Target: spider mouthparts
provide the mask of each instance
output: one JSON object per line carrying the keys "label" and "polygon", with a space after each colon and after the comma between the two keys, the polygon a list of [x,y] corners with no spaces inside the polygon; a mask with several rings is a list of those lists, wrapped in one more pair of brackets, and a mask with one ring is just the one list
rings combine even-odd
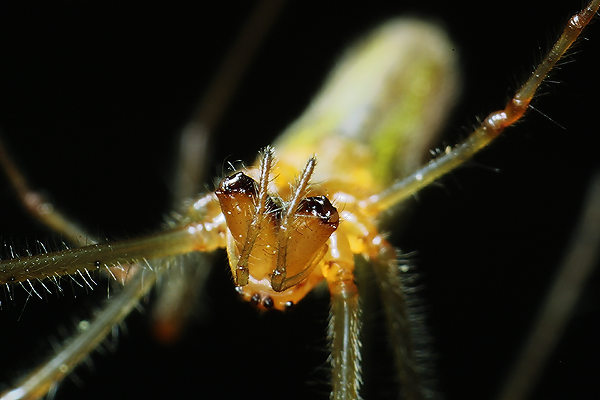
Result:
{"label": "spider mouthparts", "polygon": [[236,273],[235,278],[237,287],[238,286],[245,286],[248,284],[249,276],[249,271],[247,267],[247,266],[238,265],[236,268]]}
{"label": "spider mouthparts", "polygon": [[271,286],[274,291],[279,292],[280,292],[284,290],[283,284],[285,280],[286,276],[286,275],[285,271],[281,271],[277,269],[275,269],[272,274],[271,277]]}

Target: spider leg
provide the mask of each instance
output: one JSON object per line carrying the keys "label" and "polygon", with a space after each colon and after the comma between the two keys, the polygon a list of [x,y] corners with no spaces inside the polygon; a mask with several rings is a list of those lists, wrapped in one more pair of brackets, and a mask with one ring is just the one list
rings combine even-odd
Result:
{"label": "spider leg", "polygon": [[360,399],[359,393],[362,382],[361,371],[361,340],[360,336],[361,328],[360,310],[358,290],[354,280],[354,258],[347,239],[343,234],[335,233],[330,237],[329,246],[329,253],[324,261],[326,266],[323,270],[326,278],[331,296],[330,320],[328,329],[331,346],[330,360],[332,369],[332,390],[330,399]]}
{"label": "spider leg", "polygon": [[[152,308],[152,323],[154,336],[160,341],[167,343],[173,342],[178,338],[194,308],[189,304],[198,304],[197,299],[203,291],[204,285],[212,265],[210,255],[197,253],[192,257],[185,257],[181,258],[178,268],[170,272],[167,279],[159,279],[156,292],[157,296]],[[186,125],[180,135],[176,171],[174,178],[173,207],[178,207],[185,200],[200,191],[200,186],[205,177],[205,167],[207,163],[210,132],[202,126],[192,121]]]}
{"label": "spider leg", "polygon": [[428,351],[429,338],[420,318],[414,311],[415,301],[411,290],[414,276],[409,265],[400,263],[397,250],[386,241],[382,239],[376,250],[369,258],[373,267],[386,321],[388,340],[391,345],[397,375],[403,399],[430,399],[435,397],[434,385],[432,381],[432,368],[429,364]]}
{"label": "spider leg", "polygon": [[85,321],[80,322],[80,326],[79,333],[67,340],[55,354],[35,369],[23,377],[12,389],[0,394],[0,400],[37,399],[42,397],[52,390],[82,361],[94,350],[98,347],[115,326],[122,322],[138,304],[140,299],[148,293],[153,287],[157,277],[155,273],[145,274],[143,270],[135,274],[122,291],[107,301],[89,324]]}
{"label": "spider leg", "polygon": [[[23,376],[13,387],[0,395],[0,399],[34,399],[43,397],[47,394],[101,343],[114,326],[122,321],[138,303],[140,298],[146,294],[153,286],[156,278],[155,274],[144,277],[138,272],[121,293],[107,301],[107,306],[100,311],[89,323],[88,328],[81,330],[63,344],[52,356],[30,372]],[[62,213],[40,193],[33,190],[22,173],[8,154],[2,141],[0,139],[0,164],[19,199],[27,211],[36,219],[50,229],[59,233],[64,236],[75,245],[83,246],[98,242],[80,226]],[[121,267],[115,268],[111,267],[107,272],[115,278],[120,275],[124,279],[127,274]]]}
{"label": "spider leg", "polygon": [[[240,30],[233,44],[229,49],[209,87],[203,96],[190,120],[183,129],[181,134],[174,181],[173,206],[177,207],[186,199],[201,191],[201,186],[206,178],[206,167],[208,163],[211,135],[215,130],[243,77],[268,32],[282,9],[283,1],[263,1],[257,4]],[[194,308],[189,304],[197,304],[196,298],[202,293],[211,264],[211,255],[197,254],[193,257],[186,257],[181,260],[181,267],[179,271],[173,271],[165,281],[158,285],[157,298],[153,307],[152,317],[155,334],[160,341],[171,342],[179,336]]]}
{"label": "spider leg", "polygon": [[[242,30],[235,45],[229,53],[212,85],[191,122],[186,127],[182,133],[179,162],[176,173],[173,203],[177,204],[199,191],[204,175],[209,136],[224,109],[258,45],[280,9],[281,2],[263,1],[255,10]],[[1,399],[38,398],[47,394],[102,342],[115,326],[122,322],[125,318],[156,283],[161,269],[157,268],[156,273],[146,274],[138,269],[124,289],[109,300],[89,322],[87,329],[81,330],[61,346],[54,355],[21,379],[13,388],[0,395]],[[198,290],[207,275],[208,268],[199,268],[198,264],[208,264],[206,257],[195,253],[195,257],[178,257],[178,261],[184,264],[180,274],[172,274],[168,283],[160,293],[154,315],[156,331],[163,340],[172,340],[177,336],[186,317],[189,313],[191,297],[198,295]],[[0,163],[22,204],[34,217],[51,229],[60,233],[73,243],[80,246],[97,242],[79,226],[61,213],[39,193],[32,190],[23,175],[9,156],[4,146],[0,141]],[[114,276],[122,272],[122,267],[110,267],[109,273]],[[186,268],[192,261],[196,268]]]}
{"label": "spider leg", "polygon": [[600,175],[596,174],[592,180],[580,218],[567,252],[555,277],[531,330],[522,348],[507,380],[498,397],[499,400],[518,399],[524,399],[529,397],[543,371],[543,366],[551,355],[566,327],[587,281],[594,270],[600,250]]}
{"label": "spider leg", "polygon": [[64,236],[72,243],[79,246],[84,246],[97,242],[83,228],[62,213],[39,192],[32,189],[27,180],[9,154],[4,144],[0,139],[0,167],[4,172],[23,207],[38,221],[52,230]]}
{"label": "spider leg", "polygon": [[504,109],[490,113],[477,128],[462,142],[452,148],[448,147],[444,154],[432,160],[424,166],[405,178],[396,182],[387,189],[368,198],[360,204],[367,213],[376,215],[392,207],[430,184],[442,176],[460,166],[496,138],[502,131],[522,118],[538,88],[558,61],[575,41],[597,12],[600,7],[600,0],[591,0],[583,10],[571,17],[562,33],[549,52],[522,86],[508,102]]}
{"label": "spider leg", "polygon": [[[22,378],[12,389],[0,394],[0,399],[33,399],[43,397],[63,379],[102,342],[115,326],[122,322],[139,302],[153,287],[161,270],[157,269],[157,273],[145,274],[140,267],[131,277],[122,291],[107,301],[105,306],[89,321],[84,321],[86,327],[69,339],[48,359]],[[50,204],[44,200],[38,204],[46,207],[28,207],[35,203],[24,203],[30,212],[42,222],[73,240],[78,240],[80,244],[85,237],[89,244],[96,242],[80,228],[54,209]],[[35,192],[30,189],[24,177],[16,167],[0,142],[0,161],[20,198],[34,197],[40,199]],[[43,254],[31,257],[25,263],[23,279],[28,280],[32,264],[27,262],[41,261],[39,257],[46,258],[46,267],[39,271],[47,277],[64,273],[53,269],[59,267],[55,260],[51,262],[52,256]],[[8,282],[17,282],[19,267],[24,267],[23,260],[9,260],[13,267],[0,267],[4,273],[10,270]],[[111,276],[123,271],[124,260],[113,261],[104,264]],[[93,245],[71,250],[76,259],[80,257],[75,254],[95,253],[93,249],[104,246]],[[70,273],[91,269],[83,265]],[[93,262],[96,268],[100,267],[98,260]],[[105,246],[111,252],[109,244]],[[43,212],[44,208],[51,212]],[[132,258],[129,263],[136,261]],[[188,258],[178,257],[184,260]],[[47,267],[51,268],[43,272]],[[5,276],[2,280],[6,282]]]}
{"label": "spider leg", "polygon": [[176,208],[181,201],[194,195],[199,192],[206,176],[205,168],[208,160],[211,134],[215,131],[256,53],[263,42],[266,35],[274,23],[282,8],[283,0],[262,0],[255,7],[240,30],[233,44],[217,69],[217,73],[200,101],[189,121],[183,129],[180,139],[178,162],[174,176],[175,187],[173,197],[173,204]]}
{"label": "spider leg", "polygon": [[349,285],[338,285],[338,291],[331,294],[331,316],[328,330],[331,343],[332,385],[331,399],[360,399],[359,390],[362,384],[360,346],[361,348],[360,333],[361,324],[360,317],[360,310],[358,298],[358,292],[356,287],[353,283]]}
{"label": "spider leg", "polygon": [[[2,140],[0,138],[0,166],[7,177],[11,186],[24,208],[39,222],[51,230],[63,236],[71,243],[79,247],[98,243],[98,239],[89,233],[76,222],[63,213],[40,192],[33,189],[24,175],[10,156]],[[124,283],[131,274],[131,266],[124,267],[121,266],[117,267],[109,267],[106,272],[116,280]]]}
{"label": "spider leg", "polygon": [[[113,327],[121,322],[150,290],[156,281],[156,274],[147,274],[143,276],[138,267],[133,274],[129,274],[131,265],[126,267],[107,267],[106,272],[118,281],[125,282],[126,278],[133,277],[119,294],[108,300],[106,305],[89,322],[84,320],[86,329],[81,329],[58,348],[51,357],[23,377],[10,389],[0,394],[0,399],[34,399],[43,397],[56,387],[64,378],[100,344],[111,331]],[[52,230],[62,235],[78,247],[97,243],[97,239],[88,233],[75,222],[61,212],[40,193],[32,189],[24,175],[9,155],[3,142],[0,139],[0,164],[22,205],[35,219]]]}
{"label": "spider leg", "polygon": [[[144,269],[138,270],[120,293],[110,299],[86,327],[68,341],[48,360],[23,378],[15,388],[4,393],[0,399],[34,399],[43,396],[50,390],[92,351],[96,348],[106,335],[132,311],[142,297],[150,291],[171,256],[196,250],[204,251],[224,246],[223,240],[219,238],[219,217],[217,214],[215,227],[211,225],[210,218],[203,223],[182,225],[179,229],[175,229],[139,240],[132,240],[113,245],[103,245],[97,244],[65,251],[45,254],[0,262],[0,282],[5,283],[31,280],[63,274],[72,274],[78,271],[124,264],[145,263],[154,256],[164,259],[153,263],[155,270],[152,274],[146,274]],[[208,211],[219,214],[218,203],[208,194],[208,200],[200,203],[207,207]],[[203,237],[195,246],[184,238]],[[222,230],[225,225],[221,223]]]}
{"label": "spider leg", "polygon": [[123,241],[112,244],[98,244],[56,252],[46,253],[31,256],[0,261],[0,284],[8,283],[21,282],[33,279],[43,279],[53,276],[69,275],[86,271],[137,263],[144,263],[148,260],[163,258],[195,251],[211,251],[217,248],[224,247],[224,238],[225,222],[220,210],[218,202],[213,194],[209,194],[197,201],[206,207],[206,212],[201,212],[199,220],[180,224],[168,230],[142,238]]}

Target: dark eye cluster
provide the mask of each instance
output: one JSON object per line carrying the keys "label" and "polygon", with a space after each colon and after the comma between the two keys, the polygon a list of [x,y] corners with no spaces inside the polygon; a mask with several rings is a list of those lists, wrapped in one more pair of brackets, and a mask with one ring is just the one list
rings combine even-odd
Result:
{"label": "dark eye cluster", "polygon": [[[259,293],[254,293],[250,299],[250,303],[254,306],[258,307],[262,306],[265,309],[270,309],[274,307],[274,302],[272,297],[268,295],[263,296]],[[285,308],[288,309],[290,308],[295,304],[291,301],[287,301],[285,304]],[[242,289],[238,292],[242,293]]]}
{"label": "dark eye cluster", "polygon": [[268,296],[266,296],[262,297],[259,293],[254,293],[250,299],[250,303],[255,306],[259,306],[261,305],[266,309],[271,309],[274,305],[274,303],[272,297]]}

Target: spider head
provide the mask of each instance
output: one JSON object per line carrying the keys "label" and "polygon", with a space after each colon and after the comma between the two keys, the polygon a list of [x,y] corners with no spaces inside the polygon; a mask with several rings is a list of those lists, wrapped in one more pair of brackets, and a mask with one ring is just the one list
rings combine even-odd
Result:
{"label": "spider head", "polygon": [[228,227],[227,236],[227,251],[232,274],[238,291],[244,299],[264,309],[274,308],[282,310],[299,301],[316,284],[323,279],[319,268],[315,268],[328,250],[327,242],[331,234],[338,228],[339,216],[336,209],[325,196],[315,196],[286,201],[276,196],[266,194],[266,188],[262,188],[261,184],[242,172],[237,172],[221,181],[216,193]]}

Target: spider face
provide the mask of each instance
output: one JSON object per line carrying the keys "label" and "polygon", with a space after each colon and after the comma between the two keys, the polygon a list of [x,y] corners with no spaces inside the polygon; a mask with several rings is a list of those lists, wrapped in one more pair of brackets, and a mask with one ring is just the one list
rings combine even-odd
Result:
{"label": "spider face", "polygon": [[[156,228],[168,206],[170,147],[197,94],[204,88],[222,48],[232,34],[247,9],[231,17],[231,10],[185,10],[166,25],[180,28],[142,39],[136,32],[150,32],[149,23],[131,10],[109,32],[94,18],[84,24],[65,17],[60,9],[47,14],[3,13],[13,21],[4,25],[3,43],[11,42],[3,65],[2,128],[10,144],[36,186],[46,189],[56,203],[94,231],[110,237],[127,237]],[[555,78],[563,83],[547,85],[536,107],[567,128],[566,132],[536,111],[472,163],[417,197],[410,221],[392,222],[394,244],[414,255],[423,280],[426,314],[433,327],[441,391],[452,399],[471,394],[489,398],[509,367],[510,358],[528,330],[534,311],[567,244],[590,173],[598,168],[594,115],[597,110],[597,22]],[[441,146],[462,138],[475,117],[496,108],[522,79],[549,44],[577,4],[552,4],[541,1],[506,1],[501,9],[461,2],[402,3],[408,6],[377,5],[341,15],[337,7],[325,5],[318,11],[296,3],[284,17],[263,55],[259,55],[246,84],[214,144],[212,176],[223,176],[222,160],[253,160],[258,149],[267,144],[305,105],[336,57],[349,41],[390,16],[413,12],[442,22],[456,42],[465,77],[462,100],[449,122]],[[212,311],[195,321],[183,341],[170,350],[157,345],[147,335],[146,316],[136,315],[127,323],[128,334],[121,337],[116,351],[93,357],[94,369],[81,368],[77,375],[82,384],[67,380],[60,389],[58,398],[155,397],[198,390],[198,376],[226,396],[241,393],[228,383],[229,373],[241,378],[244,396],[265,396],[264,388],[251,383],[264,378],[266,369],[233,363],[240,354],[230,343],[241,343],[249,359],[261,359],[265,348],[287,348],[286,368],[267,370],[272,382],[294,398],[326,396],[326,380],[316,369],[325,362],[326,300],[313,295],[289,313],[257,314],[235,297],[224,257],[217,263],[225,268],[212,273],[202,305]],[[107,295],[105,289],[86,296],[83,289],[76,289],[77,296],[48,296],[47,302],[28,298],[21,292],[14,301],[3,297],[1,313],[6,360],[2,381],[8,383],[16,368],[28,369],[48,352],[47,337],[56,337],[56,325],[71,329],[73,315],[83,316]],[[594,278],[536,394],[540,398],[595,393],[595,370],[589,366],[596,357],[597,282]],[[24,241],[49,235],[29,220],[5,189],[2,195],[4,240],[22,249],[32,245]],[[395,389],[386,377],[385,349],[382,343],[366,357],[366,393],[385,398]],[[88,37],[75,53],[48,45],[64,43],[65,37]],[[498,54],[499,43],[512,43],[510,52]],[[220,26],[196,19],[207,14]],[[287,338],[273,337],[276,331],[292,332]],[[214,367],[223,360],[229,364],[226,371]],[[169,62],[152,64],[153,54]],[[63,30],[47,29],[54,20]],[[30,36],[14,36],[13,32],[30,31]],[[147,15],[161,18],[161,12],[149,10]],[[34,343],[35,349],[27,349],[19,343]],[[106,41],[98,53],[99,35]],[[242,136],[252,126],[252,138]],[[58,54],[55,65],[45,62]],[[85,306],[74,313],[73,304]],[[187,58],[174,64],[175,56]],[[186,15],[195,21],[181,22]]]}
{"label": "spider face", "polygon": [[[227,251],[233,277],[236,283],[238,293],[246,300],[264,309],[288,309],[300,300],[318,283],[324,279],[320,271],[315,269],[327,250],[326,242],[338,226],[339,216],[337,211],[325,196],[313,196],[304,198],[296,204],[292,204],[293,211],[279,198],[275,199],[265,193],[262,197],[262,206],[260,193],[267,188],[259,188],[258,183],[241,171],[222,180],[216,193],[228,226],[227,237]],[[285,285],[277,286],[277,273],[286,275],[282,278]],[[285,221],[287,214],[289,221]]]}

